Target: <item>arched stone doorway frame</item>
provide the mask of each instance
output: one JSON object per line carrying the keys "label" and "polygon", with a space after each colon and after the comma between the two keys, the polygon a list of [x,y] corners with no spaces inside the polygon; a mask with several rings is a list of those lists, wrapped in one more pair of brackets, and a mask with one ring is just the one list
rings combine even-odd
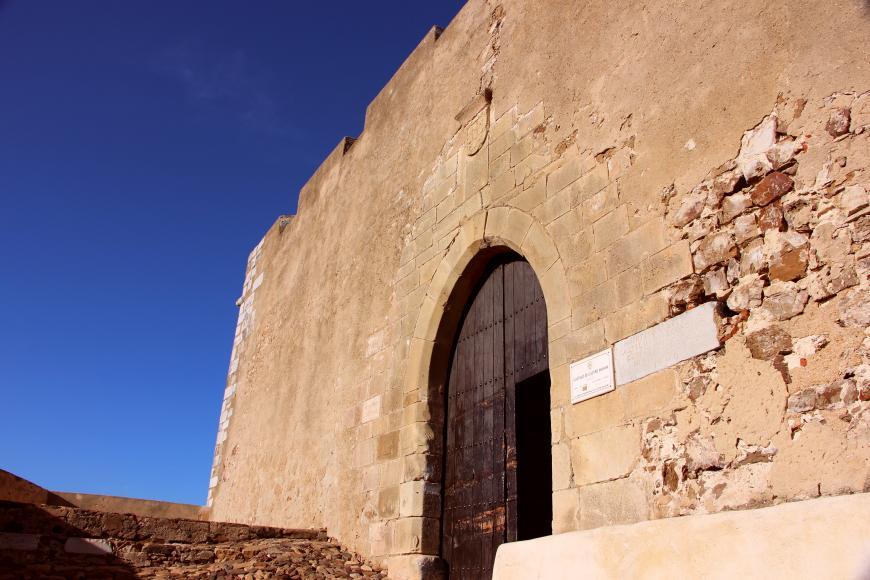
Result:
{"label": "arched stone doorway frame", "polygon": [[[444,418],[443,395],[448,376],[448,367],[454,337],[467,302],[489,263],[500,254],[513,252],[525,259],[535,272],[543,292],[547,310],[549,347],[552,354],[555,333],[553,326],[571,317],[571,306],[564,266],[552,238],[544,227],[528,213],[508,205],[481,210],[464,221],[433,276],[419,312],[410,345],[404,383],[406,399],[417,400],[426,411],[417,417],[418,421],[403,428],[401,446],[409,464],[417,466],[417,472],[409,475],[423,482],[440,496]],[[406,526],[401,526],[416,536],[409,542],[419,554],[437,556],[440,548],[440,509],[425,510],[426,501],[421,501],[421,513],[405,513]],[[557,391],[568,387],[553,376],[551,368],[551,401],[561,400]]]}

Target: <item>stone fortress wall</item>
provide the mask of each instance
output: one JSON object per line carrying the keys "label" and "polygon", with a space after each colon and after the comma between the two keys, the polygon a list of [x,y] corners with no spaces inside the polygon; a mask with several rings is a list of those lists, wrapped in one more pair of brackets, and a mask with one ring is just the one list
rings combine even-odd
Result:
{"label": "stone fortress wall", "polygon": [[[213,520],[319,529],[394,569],[426,565],[439,543],[443,367],[457,307],[450,299],[474,256],[487,247],[506,246],[527,258],[542,284],[548,311],[552,414],[554,533],[677,516],[749,509],[795,500],[870,491],[870,225],[868,160],[870,127],[870,8],[860,1],[728,2],[708,6],[658,1],[641,5],[601,2],[471,0],[445,30],[433,29],[368,108],[362,135],[341,141],[300,193],[297,216],[279,218],[249,259],[208,497]],[[572,406],[569,397],[569,363],[615,345],[618,386],[612,393]]]}

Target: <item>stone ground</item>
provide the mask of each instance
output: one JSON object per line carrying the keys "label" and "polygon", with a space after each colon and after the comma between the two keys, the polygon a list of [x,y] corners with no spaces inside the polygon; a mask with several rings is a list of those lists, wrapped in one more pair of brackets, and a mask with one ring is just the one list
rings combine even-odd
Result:
{"label": "stone ground", "polygon": [[128,514],[110,514],[72,508],[0,502],[0,580],[39,579],[121,579],[144,578],[245,579],[283,578],[288,579],[365,578],[386,578],[385,573],[327,537],[324,530],[292,530],[222,523],[140,517]]}

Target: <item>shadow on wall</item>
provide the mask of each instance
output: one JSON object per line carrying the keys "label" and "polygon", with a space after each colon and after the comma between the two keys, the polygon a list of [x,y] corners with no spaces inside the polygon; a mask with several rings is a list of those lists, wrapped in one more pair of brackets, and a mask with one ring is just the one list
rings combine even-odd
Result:
{"label": "shadow on wall", "polygon": [[89,538],[89,533],[71,522],[58,518],[45,509],[35,505],[0,501],[0,580],[7,580],[36,577],[89,578],[100,577],[120,579],[137,578],[131,566],[113,555],[113,546],[108,540]]}

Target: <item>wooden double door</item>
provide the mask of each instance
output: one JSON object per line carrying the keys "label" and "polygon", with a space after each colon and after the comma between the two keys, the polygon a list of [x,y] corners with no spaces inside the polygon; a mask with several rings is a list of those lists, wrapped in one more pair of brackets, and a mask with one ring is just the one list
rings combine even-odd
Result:
{"label": "wooden double door", "polygon": [[552,481],[551,470],[549,376],[546,308],[542,291],[534,272],[527,262],[516,256],[501,259],[491,264],[467,305],[453,348],[446,396],[445,453],[442,531],[442,555],[448,564],[450,579],[490,579],[496,550],[502,543],[550,534],[552,515]]}

